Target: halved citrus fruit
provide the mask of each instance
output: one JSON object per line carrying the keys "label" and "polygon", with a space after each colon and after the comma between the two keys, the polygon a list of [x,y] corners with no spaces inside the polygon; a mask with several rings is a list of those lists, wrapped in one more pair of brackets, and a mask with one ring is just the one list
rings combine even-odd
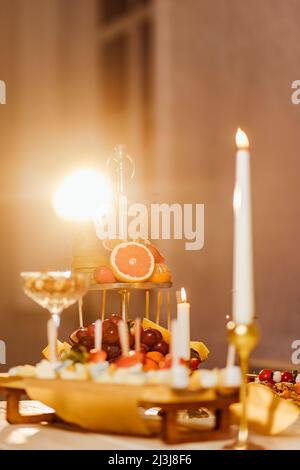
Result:
{"label": "halved citrus fruit", "polygon": [[135,242],[125,242],[116,246],[113,250],[110,257],[111,266],[115,276],[120,282],[142,282],[147,280],[152,275],[155,264],[153,255],[145,245]]}

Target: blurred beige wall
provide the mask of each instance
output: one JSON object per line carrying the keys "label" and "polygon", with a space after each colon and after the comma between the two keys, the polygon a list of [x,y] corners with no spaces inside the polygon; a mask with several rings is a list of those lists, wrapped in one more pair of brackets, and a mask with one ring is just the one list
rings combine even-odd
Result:
{"label": "blurred beige wall", "polygon": [[[191,299],[193,336],[205,340],[211,350],[210,365],[223,363],[226,349],[225,315],[231,312],[232,238],[232,192],[234,180],[234,135],[238,125],[246,130],[251,140],[257,313],[263,336],[255,356],[289,362],[290,344],[298,336],[300,257],[298,252],[299,224],[299,139],[300,107],[291,104],[291,82],[299,77],[299,30],[300,12],[297,0],[254,0],[247,2],[231,0],[154,0],[155,33],[155,129],[151,165],[138,156],[138,165],[152,168],[144,198],[165,202],[205,202],[205,248],[199,252],[185,252],[182,242],[162,242],[161,246],[174,273],[175,288],[184,284]],[[47,267],[65,267],[69,262],[74,226],[57,218],[51,207],[50,198],[57,181],[70,169],[83,162],[103,166],[106,157],[105,136],[102,131],[101,96],[98,79],[99,53],[96,0],[0,0],[0,78],[7,81],[7,104],[0,107],[0,206],[2,223],[0,279],[0,338],[7,342],[8,364],[37,360],[45,340],[45,313],[22,295],[18,278],[20,270]],[[76,326],[76,314],[72,309],[64,314],[62,336]],[[95,309],[86,313],[89,321],[95,317]]]}
{"label": "blurred beige wall", "polygon": [[[231,311],[232,263],[232,192],[234,181],[234,135],[238,125],[246,130],[251,141],[253,196],[256,298],[256,311],[262,332],[262,339],[255,356],[289,363],[291,352],[291,342],[300,335],[300,294],[299,290],[300,272],[300,256],[298,248],[300,232],[299,179],[300,169],[299,138],[300,108],[291,103],[291,82],[299,77],[300,38],[299,33],[300,9],[297,0],[256,0],[249,2],[234,0],[177,0],[169,2],[168,29],[168,86],[169,114],[166,119],[168,123],[168,153],[160,156],[156,183],[162,199],[164,187],[170,199],[205,202],[205,248],[199,253],[185,253],[174,245],[168,248],[176,275],[176,284],[188,286],[191,298],[193,331],[207,340],[212,352],[212,361],[221,361],[225,351],[225,315]],[[166,135],[161,135],[165,145]]]}
{"label": "blurred beige wall", "polygon": [[[7,104],[0,107],[1,157],[1,186],[0,197],[2,226],[1,249],[1,264],[0,337],[7,342],[7,361],[9,365],[37,360],[46,341],[45,322],[48,314],[25,297],[20,288],[19,271],[46,268],[64,268],[70,266],[72,240],[77,227],[61,220],[56,216],[51,206],[51,197],[55,188],[65,174],[80,165],[96,164],[102,168],[104,161],[101,151],[96,82],[97,70],[97,38],[95,29],[96,17],[94,0],[42,0],[0,0],[0,74],[7,86]],[[78,324],[71,309],[62,328],[63,337]]]}

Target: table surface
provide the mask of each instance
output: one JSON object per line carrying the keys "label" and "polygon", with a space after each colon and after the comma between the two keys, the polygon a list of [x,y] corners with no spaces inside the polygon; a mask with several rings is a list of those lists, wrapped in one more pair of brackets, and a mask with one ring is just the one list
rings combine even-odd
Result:
{"label": "table surface", "polygon": [[[229,441],[220,441],[189,443],[171,446],[168,446],[159,439],[130,437],[124,437],[115,435],[99,434],[90,432],[69,430],[63,429],[56,426],[46,425],[27,424],[21,425],[9,425],[5,419],[5,402],[0,402],[0,450],[74,450],[78,449],[87,450],[162,450],[166,449],[173,450],[179,449],[186,450],[191,449],[205,450],[209,449],[214,450],[222,449]],[[258,444],[266,449],[277,449],[300,450],[300,417],[299,420],[283,433],[275,437],[252,434],[251,437],[252,442]],[[30,401],[21,402],[24,410],[29,412],[35,409],[41,412],[41,406],[38,402]]]}

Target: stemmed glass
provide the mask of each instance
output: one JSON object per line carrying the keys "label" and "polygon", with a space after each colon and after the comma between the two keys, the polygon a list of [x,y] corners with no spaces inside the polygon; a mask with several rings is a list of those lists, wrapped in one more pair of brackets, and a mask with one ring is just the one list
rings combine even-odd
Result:
{"label": "stemmed glass", "polygon": [[61,313],[67,308],[78,301],[87,292],[91,278],[86,274],[80,272],[62,271],[42,271],[40,272],[22,272],[21,275],[23,289],[26,295],[32,299],[41,306],[49,311],[54,325],[58,328],[60,324]]}

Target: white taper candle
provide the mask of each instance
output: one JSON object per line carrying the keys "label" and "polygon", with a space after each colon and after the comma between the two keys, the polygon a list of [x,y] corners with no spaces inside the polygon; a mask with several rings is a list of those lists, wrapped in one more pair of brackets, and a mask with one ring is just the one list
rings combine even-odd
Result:
{"label": "white taper candle", "polygon": [[233,281],[233,319],[236,324],[248,324],[252,323],[254,314],[253,273],[252,244],[251,202],[250,173],[250,154],[248,150],[249,144],[248,139],[245,133],[239,129],[236,135],[236,142],[238,149],[236,156],[236,178],[233,203],[234,209],[234,258]]}

